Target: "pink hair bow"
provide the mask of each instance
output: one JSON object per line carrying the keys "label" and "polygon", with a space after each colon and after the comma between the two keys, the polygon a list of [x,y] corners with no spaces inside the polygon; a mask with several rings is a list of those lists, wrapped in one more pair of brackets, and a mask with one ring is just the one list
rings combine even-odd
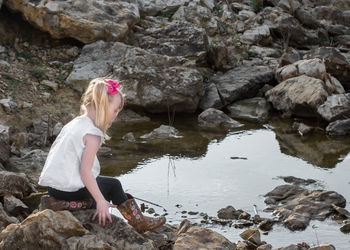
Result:
{"label": "pink hair bow", "polygon": [[119,83],[113,80],[104,80],[105,84],[106,82],[107,89],[107,93],[111,95],[118,94],[118,90],[120,87]]}

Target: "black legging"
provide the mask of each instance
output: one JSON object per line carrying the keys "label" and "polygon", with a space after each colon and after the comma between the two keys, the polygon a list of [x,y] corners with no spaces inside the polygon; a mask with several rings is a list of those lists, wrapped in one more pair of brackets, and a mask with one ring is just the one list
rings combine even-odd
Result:
{"label": "black legging", "polygon": [[[104,197],[108,201],[112,201],[113,204],[118,206],[128,199],[125,193],[119,180],[115,178],[103,176],[99,176],[95,179],[100,190]],[[87,188],[85,187],[74,192],[68,192],[59,190],[49,187],[48,190],[49,195],[50,195],[57,199],[69,201],[78,200],[86,200],[88,199],[93,200],[93,208],[96,208],[96,203]]]}

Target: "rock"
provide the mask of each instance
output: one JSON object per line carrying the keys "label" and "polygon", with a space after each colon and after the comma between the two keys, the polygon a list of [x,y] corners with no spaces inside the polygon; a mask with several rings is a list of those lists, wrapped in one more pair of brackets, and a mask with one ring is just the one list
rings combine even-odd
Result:
{"label": "rock", "polygon": [[242,21],[244,21],[252,17],[256,16],[256,13],[252,11],[248,10],[242,10],[238,12],[237,18]]}
{"label": "rock", "polygon": [[44,80],[39,83],[43,85],[44,85],[54,90],[55,91],[57,91],[58,87],[58,84],[56,82],[47,80]]}
{"label": "rock", "polygon": [[302,27],[298,20],[291,15],[280,11],[280,8],[276,8],[271,12],[267,14],[267,18],[273,23],[268,26],[271,34],[274,34],[274,37],[281,37],[288,41],[288,45],[294,48],[305,48],[305,46],[319,45],[319,40],[316,32]]}
{"label": "rock", "polygon": [[243,43],[251,45],[251,44],[260,45],[268,45],[272,42],[272,38],[271,36],[269,27],[267,25],[264,25],[260,26],[251,28],[253,29],[246,30],[240,38],[240,41]]}
{"label": "rock", "polygon": [[217,213],[218,218],[223,219],[238,219],[239,214],[238,214],[236,209],[231,206],[228,206],[225,208],[220,209]]}
{"label": "rock", "polygon": [[185,219],[180,223],[179,228],[177,232],[177,235],[179,235],[183,233],[186,233],[188,229],[192,226],[193,226],[190,222],[189,220]]}
{"label": "rock", "polygon": [[36,191],[34,187],[30,183],[25,174],[21,173],[17,173],[5,171],[0,171],[0,196],[8,195],[12,195],[20,199],[27,196],[31,193]]}
{"label": "rock", "polygon": [[143,116],[129,109],[123,109],[117,117],[117,118],[114,122],[132,123],[136,123],[149,122],[151,119],[149,117]]}
{"label": "rock", "polygon": [[11,67],[11,66],[7,61],[1,60],[0,61],[0,69],[7,69]]}
{"label": "rock", "polygon": [[249,48],[249,52],[250,52],[260,57],[261,58],[268,57],[272,57],[279,58],[281,55],[281,51],[277,49],[265,47],[261,47],[257,46],[254,45]]}
{"label": "rock", "polygon": [[338,213],[343,216],[349,219],[350,219],[350,212],[345,209],[341,207],[335,206],[337,205],[332,204],[332,206],[337,212]]}
{"label": "rock", "polygon": [[279,1],[277,6],[283,9],[287,12],[293,15],[296,9],[297,10],[301,5],[298,1],[294,0],[289,1],[287,0],[282,0],[280,1]]}
{"label": "rock", "polygon": [[160,22],[149,28],[139,31],[133,38],[133,44],[154,54],[158,54],[172,56],[181,56],[196,61],[203,62],[206,58],[208,48],[209,44],[207,35],[203,29],[197,27],[191,23],[180,21],[176,21],[167,23]]}
{"label": "rock", "polygon": [[279,67],[282,67],[287,65],[292,64],[295,62],[300,60],[300,54],[296,49],[292,48],[289,47],[286,52],[283,53],[279,60]]}
{"label": "rock", "polygon": [[[172,13],[177,10],[180,6],[186,5],[191,1],[187,0],[179,0],[173,1],[175,0],[168,1],[170,0],[138,0],[137,3],[138,8],[140,12],[141,16],[154,16],[158,14],[159,13],[165,13],[167,12]],[[129,2],[133,3],[135,1],[131,0],[127,0],[127,2]]]}
{"label": "rock", "polygon": [[227,128],[237,128],[242,126],[244,125],[234,120],[221,111],[213,108],[209,108],[201,113],[198,117],[198,123],[200,127],[211,128],[218,128],[222,127]]}
{"label": "rock", "polygon": [[126,104],[141,108],[149,112],[156,113],[168,112],[170,110],[175,110],[178,112],[192,113],[196,111],[199,105],[200,100],[204,94],[204,87],[203,78],[200,72],[190,66],[194,65],[194,61],[190,61],[182,57],[172,57],[155,54],[136,48],[128,50],[122,61],[114,66],[113,74],[115,78],[120,80],[123,85],[127,97]]}
{"label": "rock", "polygon": [[47,122],[46,122],[39,120],[40,121],[35,121],[33,122],[34,132],[36,134],[42,134],[47,133],[48,127],[48,126]]}
{"label": "rock", "polygon": [[330,122],[337,120],[345,119],[349,117],[350,115],[350,93],[346,93],[348,94],[340,94],[328,96],[326,101],[321,105],[318,107],[317,112],[326,120]]}
{"label": "rock", "polygon": [[296,9],[294,13],[296,18],[303,26],[312,29],[316,29],[322,26],[320,22],[315,16],[310,13],[310,12],[311,11],[303,6],[297,9]]}
{"label": "rock", "polygon": [[243,99],[251,98],[255,96],[258,92],[260,88],[274,80],[274,72],[270,68],[263,66],[255,66],[251,67],[238,67],[227,72],[225,74],[213,76],[209,81],[210,83],[214,83],[216,86],[218,94],[216,95],[214,87],[207,89],[213,94],[206,93],[201,101],[202,107],[207,107],[211,104],[217,108],[221,108],[236,101]]}
{"label": "rock", "polygon": [[[2,53],[6,52],[6,48],[5,47],[0,45],[0,53]],[[2,0],[0,0],[0,10],[1,8]]]}
{"label": "rock", "polygon": [[273,225],[277,222],[276,221],[269,219],[264,219],[263,221],[258,224],[258,228],[264,231],[268,231],[272,230]]}
{"label": "rock", "polygon": [[271,250],[272,249],[272,245],[268,244],[264,244],[260,246],[255,250]]}
{"label": "rock", "polygon": [[162,124],[159,128],[155,129],[151,132],[140,137],[140,138],[144,139],[148,139],[152,138],[152,139],[171,138],[176,138],[178,133],[178,130],[175,128],[171,126],[163,125]]}
{"label": "rock", "polygon": [[266,122],[268,118],[269,114],[269,111],[271,108],[270,104],[263,98],[259,97],[255,97],[255,98],[248,99],[235,102],[227,107],[227,108],[229,112],[229,116],[233,118],[252,121],[261,122]]}
{"label": "rock", "polygon": [[19,223],[19,220],[17,218],[9,216],[5,211],[1,202],[0,203],[0,232],[8,225],[14,223]]}
{"label": "rock", "polygon": [[136,140],[133,133],[132,132],[128,132],[130,133],[125,134],[122,138],[124,141],[131,142],[135,142]]}
{"label": "rock", "polygon": [[218,23],[214,16],[212,15],[211,10],[203,6],[196,5],[196,3],[192,3],[194,4],[190,4],[187,6],[182,6],[175,12],[171,18],[171,21],[177,20],[182,21],[186,21],[194,24],[198,27],[205,29],[206,32],[208,36],[212,36],[216,34],[218,31]]}
{"label": "rock", "polygon": [[350,134],[350,119],[346,119],[344,120],[338,120],[330,123],[326,128],[326,132],[332,135],[346,135]]}
{"label": "rock", "polygon": [[277,248],[274,250],[302,250],[306,249],[302,246],[297,245],[293,244],[291,244],[285,247]]}
{"label": "rock", "polygon": [[332,244],[328,243],[322,243],[319,245],[314,247],[310,247],[309,250],[336,250],[336,249]]}
{"label": "rock", "polygon": [[308,185],[316,182],[315,180],[311,179],[304,179],[291,176],[283,176],[279,177],[282,178],[285,182],[290,183],[292,183],[294,185]]}
{"label": "rock", "polygon": [[28,196],[23,198],[23,202],[29,207],[30,211],[33,211],[38,208],[40,203],[41,203],[41,196],[49,194],[46,192],[34,192],[36,193],[32,193]]}
{"label": "rock", "polygon": [[347,223],[341,227],[340,230],[341,232],[346,233],[350,233],[350,223]]}
{"label": "rock", "polygon": [[97,239],[107,244],[114,249],[132,249],[155,250],[151,240],[148,239],[142,235],[136,232],[134,228],[125,223],[123,219],[115,216],[111,214],[112,220],[112,224],[108,221],[104,227],[99,225],[97,221],[92,221],[92,218],[95,212],[94,209],[78,211],[72,213],[77,220],[89,230],[89,234],[95,235]]}
{"label": "rock", "polygon": [[32,182],[33,183],[38,183],[39,178],[41,171],[44,166],[48,153],[43,151],[39,149],[36,149],[31,151],[22,157],[20,158],[16,156],[13,156],[9,158],[8,163],[8,169],[12,171],[26,173],[28,177]]}
{"label": "rock", "polygon": [[272,89],[266,92],[267,100],[273,104],[274,108],[285,113],[303,117],[314,117],[318,115],[316,111],[319,106],[324,103],[329,94],[328,93],[324,86],[323,81],[318,79],[302,75],[302,76],[291,78],[282,82]]}
{"label": "rock", "polygon": [[112,71],[113,65],[121,61],[125,56],[127,50],[132,47],[126,45],[122,43],[115,43],[109,42],[99,41],[94,43],[84,46],[79,57],[74,61],[73,69],[70,74],[66,80],[67,84],[71,86],[76,90],[82,93],[86,87],[89,81],[95,78],[107,75]]}
{"label": "rock", "polygon": [[56,123],[53,129],[52,135],[54,136],[58,136],[58,135],[61,131],[63,127],[63,124],[61,122],[57,122],[59,123]]}
{"label": "rock", "polygon": [[176,240],[173,248],[174,250],[197,249],[201,248],[205,249],[209,249],[236,250],[237,248],[236,244],[231,242],[221,235],[209,229],[199,227],[195,226],[191,226],[186,232],[179,234]]}
{"label": "rock", "polygon": [[11,195],[5,195],[3,198],[4,208],[7,213],[11,215],[16,217],[20,215],[23,215],[24,217],[28,216],[29,212],[29,209],[22,201],[15,197]]}
{"label": "rock", "polygon": [[350,89],[350,63],[348,59],[343,55],[340,52],[337,48],[331,47],[321,47],[312,50],[305,54],[304,58],[309,59],[317,57],[323,60],[326,67],[326,71],[335,78],[340,81],[346,91]]}
{"label": "rock", "polygon": [[241,229],[246,227],[250,227],[253,226],[254,223],[252,221],[246,220],[239,220],[234,224],[232,225],[236,228],[240,228]]}
{"label": "rock", "polygon": [[257,246],[261,245],[261,241],[260,234],[259,230],[256,228],[251,228],[247,230],[246,230],[240,234],[240,237],[244,239],[245,240],[249,241],[255,245]]}
{"label": "rock", "polygon": [[53,38],[63,38],[70,37],[78,40],[84,43],[91,43],[100,40],[115,41],[119,41],[123,40],[130,30],[139,20],[139,13],[137,5],[123,1],[97,3],[91,0],[85,1],[81,0],[77,1],[40,1],[32,2],[28,4],[24,1],[11,0],[6,2],[6,6],[15,11],[21,12],[25,20],[33,24],[43,31],[48,31]]}
{"label": "rock", "polygon": [[282,203],[273,212],[286,227],[293,231],[298,230],[303,230],[308,226],[310,219],[324,220],[334,212],[332,204],[342,207],[345,207],[346,202],[343,196],[333,191],[313,190],[309,190],[293,185],[283,185],[277,187],[264,196],[270,197]]}
{"label": "rock", "polygon": [[294,122],[292,127],[297,130],[300,135],[303,136],[309,134],[314,131],[314,128],[303,123],[295,122]]}
{"label": "rock", "polygon": [[9,113],[10,112],[17,107],[17,104],[14,102],[9,98],[5,99],[1,99],[0,101],[0,105],[5,109],[5,111]]}
{"label": "rock", "polygon": [[0,124],[0,164],[3,163],[7,162],[8,158],[9,160],[11,150],[9,140],[9,127],[4,125]]}
{"label": "rock", "polygon": [[103,146],[101,147],[100,148],[97,153],[99,157],[107,157],[112,156],[112,149],[108,147]]}

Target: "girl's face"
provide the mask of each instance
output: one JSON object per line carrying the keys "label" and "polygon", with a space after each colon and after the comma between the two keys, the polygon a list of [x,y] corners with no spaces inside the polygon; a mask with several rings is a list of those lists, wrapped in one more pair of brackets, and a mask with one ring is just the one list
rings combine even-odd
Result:
{"label": "girl's face", "polygon": [[121,102],[121,98],[119,94],[115,94],[117,95],[113,95],[112,98],[109,103],[107,114],[108,124],[111,124],[117,116],[120,111]]}

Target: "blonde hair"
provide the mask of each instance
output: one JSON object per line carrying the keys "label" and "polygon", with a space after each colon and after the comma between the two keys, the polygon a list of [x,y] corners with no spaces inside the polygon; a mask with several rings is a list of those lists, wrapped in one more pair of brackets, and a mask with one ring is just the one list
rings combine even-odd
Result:
{"label": "blonde hair", "polygon": [[[97,78],[92,80],[91,80],[81,99],[81,104],[80,113],[84,115],[87,111],[87,107],[91,104],[91,107],[95,109],[96,115],[95,124],[98,128],[102,130],[105,139],[110,139],[110,137],[106,134],[107,128],[108,130],[107,112],[109,104],[112,99],[114,95],[107,94],[107,84],[103,81],[107,78]],[[120,112],[123,109],[125,96],[119,87],[117,95],[119,95],[121,102],[119,109]]]}

